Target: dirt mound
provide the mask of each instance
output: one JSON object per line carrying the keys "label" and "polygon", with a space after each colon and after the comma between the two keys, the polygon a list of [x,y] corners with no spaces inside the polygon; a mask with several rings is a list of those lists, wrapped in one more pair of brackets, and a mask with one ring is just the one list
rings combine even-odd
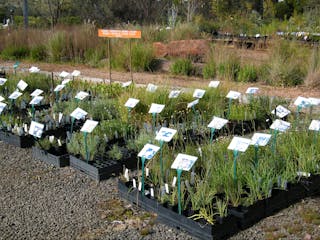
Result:
{"label": "dirt mound", "polygon": [[157,57],[173,56],[174,57],[203,57],[209,49],[209,41],[205,40],[181,40],[179,41],[172,41],[167,44],[162,43],[160,42],[156,42],[153,44],[156,54]]}

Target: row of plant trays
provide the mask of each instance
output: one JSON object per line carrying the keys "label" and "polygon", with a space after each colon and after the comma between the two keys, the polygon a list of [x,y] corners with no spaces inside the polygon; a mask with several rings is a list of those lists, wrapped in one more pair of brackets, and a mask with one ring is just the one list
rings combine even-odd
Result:
{"label": "row of plant trays", "polygon": [[224,218],[216,217],[216,221],[214,225],[212,225],[203,220],[197,221],[190,219],[192,209],[185,210],[182,215],[178,215],[176,206],[171,207],[166,204],[162,204],[148,194],[143,198],[138,189],[132,187],[133,185],[131,181],[125,183],[119,180],[118,187],[120,197],[134,204],[147,211],[153,212],[157,214],[157,219],[161,222],[175,228],[184,230],[188,232],[192,235],[201,239],[226,239],[240,231],[249,227],[266,217],[270,216],[283,209],[307,197],[320,195],[320,175],[312,175],[308,178],[302,178],[296,183],[288,184],[288,190],[273,189],[271,197],[266,199],[260,200],[249,206],[230,207],[228,210],[228,216]]}

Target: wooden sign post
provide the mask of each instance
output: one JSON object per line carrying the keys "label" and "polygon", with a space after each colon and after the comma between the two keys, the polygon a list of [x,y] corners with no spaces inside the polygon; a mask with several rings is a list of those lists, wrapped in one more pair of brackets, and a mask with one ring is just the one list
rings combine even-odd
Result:
{"label": "wooden sign post", "polygon": [[108,46],[109,66],[109,74],[110,84],[111,82],[111,44],[110,39],[113,38],[122,38],[129,39],[130,57],[130,67],[131,81],[133,81],[132,64],[132,48],[131,39],[140,39],[141,37],[141,31],[137,30],[116,30],[102,29],[98,29],[98,36],[101,37],[108,38]]}

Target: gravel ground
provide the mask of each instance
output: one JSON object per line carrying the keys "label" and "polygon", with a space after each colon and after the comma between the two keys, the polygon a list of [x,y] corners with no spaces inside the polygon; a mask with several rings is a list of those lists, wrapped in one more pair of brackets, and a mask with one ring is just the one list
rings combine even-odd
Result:
{"label": "gravel ground", "polygon": [[[98,183],[68,167],[59,169],[32,159],[30,150],[20,149],[0,142],[0,203],[0,239],[185,239],[183,240],[194,239],[185,232],[170,228],[156,222],[152,214],[140,211],[127,202],[120,201],[117,192],[117,179],[111,179]],[[320,198],[307,199],[281,212],[276,215],[265,219],[249,229],[231,238],[232,240],[249,239],[320,239]]]}

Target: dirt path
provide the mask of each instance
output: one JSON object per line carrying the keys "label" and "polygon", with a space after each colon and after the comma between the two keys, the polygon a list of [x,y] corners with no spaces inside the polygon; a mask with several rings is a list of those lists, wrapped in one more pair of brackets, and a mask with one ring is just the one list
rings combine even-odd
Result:
{"label": "dirt path", "polygon": [[[260,94],[264,95],[284,97],[285,98],[295,98],[299,96],[312,97],[320,98],[320,89],[308,88],[304,86],[292,87],[286,87],[288,88],[270,86],[260,83],[239,83],[227,81],[221,81],[221,85],[226,89],[244,92],[249,87],[255,86],[260,88]],[[151,83],[176,88],[184,87],[199,88],[207,86],[210,80],[205,80],[201,78],[193,77],[174,76],[166,73],[154,73],[142,72],[136,73],[133,73],[133,79],[135,83],[144,84]],[[76,69],[81,71],[81,76],[105,79],[109,79],[109,72],[107,67],[103,68],[94,68],[79,64],[62,64],[42,63],[22,62],[19,68],[29,68],[32,66],[38,66],[41,70],[51,72],[57,72],[66,71],[71,72]],[[120,72],[112,70],[112,81],[119,81],[123,82],[131,80],[130,73],[126,72]],[[12,68],[14,62],[0,60],[0,68],[3,66]]]}

